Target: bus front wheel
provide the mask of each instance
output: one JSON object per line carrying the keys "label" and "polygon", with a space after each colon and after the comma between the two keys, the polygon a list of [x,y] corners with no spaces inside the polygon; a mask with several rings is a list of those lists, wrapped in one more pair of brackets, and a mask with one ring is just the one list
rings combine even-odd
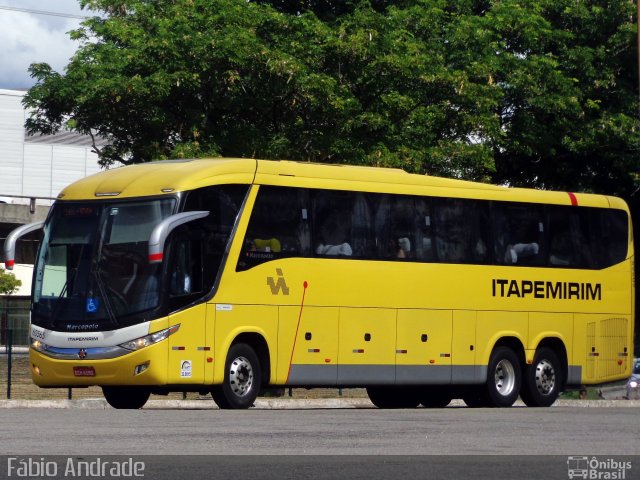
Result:
{"label": "bus front wheel", "polygon": [[109,405],[117,409],[141,409],[146,403],[150,396],[150,392],[147,388],[119,386],[104,386],[102,388],[104,397]]}
{"label": "bus front wheel", "polygon": [[261,387],[261,367],[257,356],[252,347],[244,343],[237,343],[231,347],[228,353],[225,365],[225,373],[222,385],[215,386],[211,392],[214,402],[222,409],[246,409],[253,406]]}
{"label": "bus front wheel", "polygon": [[557,356],[554,351],[548,348],[541,348],[536,353],[532,364],[527,366],[524,374],[524,378],[520,395],[523,401],[527,406],[534,407],[549,407],[555,402],[559,395],[562,383],[562,369]]}

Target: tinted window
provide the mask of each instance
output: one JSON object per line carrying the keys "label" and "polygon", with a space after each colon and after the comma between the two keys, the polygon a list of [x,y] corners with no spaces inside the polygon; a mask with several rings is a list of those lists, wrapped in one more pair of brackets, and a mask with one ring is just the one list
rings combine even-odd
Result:
{"label": "tinted window", "polygon": [[170,260],[168,266],[170,272],[168,289],[171,301],[171,308],[176,309],[189,303],[211,291],[226,252],[227,245],[247,190],[245,185],[221,185],[188,192],[183,211],[209,211],[208,216],[181,226],[172,235]]}
{"label": "tinted window", "polygon": [[326,257],[374,258],[375,242],[373,234],[373,228],[371,202],[370,194],[355,192],[317,190],[311,192],[312,231],[313,245],[315,256]]}
{"label": "tinted window", "polygon": [[308,192],[300,189],[265,186],[261,186],[249,222],[237,268],[239,270],[245,270],[261,263],[275,259],[296,256],[309,256],[311,251],[309,217],[310,213],[307,204]]}
{"label": "tinted window", "polygon": [[434,214],[432,218],[435,244],[435,253],[437,261],[447,263],[485,263],[488,258],[489,250],[486,229],[488,224],[486,202],[481,202],[463,199],[456,199],[436,198],[433,209]]}
{"label": "tinted window", "polygon": [[342,258],[472,264],[487,264],[568,268],[605,268],[623,260],[626,256],[628,237],[628,219],[624,211],[522,203],[340,191],[261,186],[250,220],[238,269],[243,270],[272,259],[295,256],[325,258]]}
{"label": "tinted window", "polygon": [[494,259],[497,264],[512,265],[543,265],[544,261],[541,251],[543,245],[544,225],[544,218],[542,206],[533,204],[498,202],[494,202],[492,209],[492,219],[494,242]]}

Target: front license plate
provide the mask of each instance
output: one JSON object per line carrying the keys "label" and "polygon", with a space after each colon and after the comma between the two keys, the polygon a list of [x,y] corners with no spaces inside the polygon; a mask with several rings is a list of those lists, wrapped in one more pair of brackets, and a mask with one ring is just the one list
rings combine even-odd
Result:
{"label": "front license plate", "polygon": [[93,377],[96,375],[95,368],[91,366],[80,366],[76,367],[73,367],[74,376],[81,377]]}

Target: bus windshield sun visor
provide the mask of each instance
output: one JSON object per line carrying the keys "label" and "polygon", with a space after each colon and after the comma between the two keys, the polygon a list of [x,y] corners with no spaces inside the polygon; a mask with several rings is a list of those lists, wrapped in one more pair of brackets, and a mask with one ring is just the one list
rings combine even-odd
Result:
{"label": "bus windshield sun visor", "polygon": [[210,212],[206,211],[193,211],[176,214],[168,217],[156,225],[150,235],[148,249],[148,257],[149,263],[161,263],[163,260],[165,242],[169,234],[176,228],[186,223],[208,216]]}
{"label": "bus windshield sun visor", "polygon": [[6,238],[4,246],[4,257],[5,265],[7,270],[13,270],[15,263],[15,253],[17,240],[29,233],[43,228],[44,222],[36,222],[24,225],[13,230]]}

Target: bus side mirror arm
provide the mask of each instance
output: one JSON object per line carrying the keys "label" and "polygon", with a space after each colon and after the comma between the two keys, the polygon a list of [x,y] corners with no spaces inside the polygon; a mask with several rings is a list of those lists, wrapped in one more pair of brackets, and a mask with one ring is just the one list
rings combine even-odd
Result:
{"label": "bus side mirror arm", "polygon": [[185,212],[173,215],[163,220],[155,226],[150,236],[148,248],[148,259],[149,263],[161,263],[163,260],[165,242],[169,234],[176,228],[186,223],[208,216],[210,212],[206,211],[193,211],[189,212]]}
{"label": "bus side mirror arm", "polygon": [[19,227],[10,232],[5,241],[4,246],[4,262],[7,270],[13,270],[15,263],[15,253],[17,240],[27,234],[43,228],[44,221],[27,224]]}

